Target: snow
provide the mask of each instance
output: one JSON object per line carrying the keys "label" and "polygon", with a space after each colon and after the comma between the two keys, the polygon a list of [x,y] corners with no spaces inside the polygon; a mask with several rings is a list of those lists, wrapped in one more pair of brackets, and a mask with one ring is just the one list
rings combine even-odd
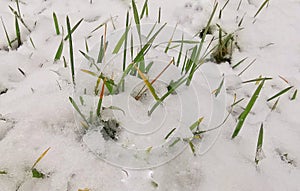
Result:
{"label": "snow", "polygon": [[[92,55],[96,56],[100,41],[104,28],[91,32],[96,27],[109,19],[107,30],[109,40],[115,44],[123,33],[127,9],[131,12],[129,0],[109,0],[93,1],[67,0],[61,1],[21,0],[20,9],[26,24],[32,29],[31,33],[20,23],[23,45],[17,49],[7,51],[8,47],[4,31],[1,25],[0,34],[0,172],[7,172],[0,175],[0,191],[14,191],[49,190],[54,191],[88,189],[92,191],[147,190],[177,191],[186,190],[300,190],[299,148],[300,138],[300,101],[299,96],[294,100],[290,99],[296,89],[300,90],[300,54],[299,21],[300,0],[271,0],[254,20],[253,16],[263,2],[262,0],[243,0],[238,11],[238,1],[230,1],[222,13],[222,18],[218,20],[219,8],[225,4],[226,0],[217,0],[220,4],[212,23],[217,23],[228,33],[236,31],[239,20],[244,16],[242,25],[243,29],[236,32],[236,39],[240,50],[235,49],[232,56],[232,65],[247,57],[246,61],[233,70],[229,63],[217,64],[210,62],[203,65],[197,72],[190,87],[182,87],[149,117],[145,113],[152,104],[150,95],[142,102],[137,102],[131,95],[135,89],[141,86],[142,80],[128,76],[126,80],[128,87],[125,92],[112,96],[106,96],[103,103],[106,108],[112,105],[125,109],[125,116],[118,110],[108,113],[107,120],[112,115],[120,121],[120,126],[128,131],[120,131],[119,142],[107,141],[102,137],[101,126],[95,126],[84,134],[80,123],[81,119],[73,108],[68,98],[73,97],[79,105],[79,96],[83,96],[87,107],[81,107],[84,112],[97,105],[97,96],[83,95],[81,87],[93,90],[92,77],[80,71],[87,63],[78,50],[85,50],[85,40],[87,40]],[[177,23],[178,40],[183,30],[189,39],[206,25],[213,7],[213,0],[163,0],[161,1],[149,1],[149,18],[142,21],[152,24],[157,20],[159,6],[162,11],[161,21],[168,22],[166,35],[170,35]],[[62,59],[54,63],[53,59],[62,37],[55,34],[52,16],[53,11],[57,14],[59,22],[66,32],[65,17],[69,16],[72,27],[83,17],[83,21],[72,35],[73,39],[77,84],[75,92],[71,80],[70,66],[65,69]],[[237,100],[246,98],[234,107],[226,122],[219,129],[203,134],[202,138],[193,142],[195,146],[195,157],[186,141],[181,141],[169,150],[166,145],[171,144],[177,136],[190,137],[190,132],[180,130],[187,128],[200,117],[205,117],[199,129],[209,129],[221,123],[227,115],[236,93]],[[266,81],[264,87],[239,134],[235,139],[231,139],[239,115],[243,110],[256,88],[255,83],[242,84],[243,81],[257,78],[261,76],[274,78]],[[0,4],[0,16],[3,20],[11,40],[15,37],[14,17],[8,6],[16,8],[15,1],[3,0]],[[172,66],[154,86],[160,97],[166,90],[166,84],[180,75],[177,68]],[[161,62],[148,74],[152,79],[172,58],[154,50],[147,59]],[[263,157],[257,166],[254,161],[258,134],[262,122],[264,127]],[[42,179],[32,178],[31,166],[48,147],[52,147],[36,168],[47,176]],[[101,68],[108,74],[114,73],[116,79],[120,78],[122,70],[117,67],[119,56],[108,60],[114,66]],[[271,111],[276,99],[267,103],[267,99],[289,86],[294,86],[291,90],[281,96],[276,109]],[[219,86],[224,73],[225,84],[217,98],[212,92]],[[69,63],[68,41],[65,41],[63,55]],[[175,126],[178,130],[169,137],[167,144],[164,138]],[[246,71],[239,75],[253,59],[257,59]],[[137,4],[139,11],[145,1],[138,1]],[[152,146],[154,150],[145,153]],[[31,44],[30,37],[34,43],[35,49]],[[130,132],[134,132],[140,136],[135,136]],[[218,38],[218,31],[213,33]],[[146,26],[143,32],[149,30]]]}

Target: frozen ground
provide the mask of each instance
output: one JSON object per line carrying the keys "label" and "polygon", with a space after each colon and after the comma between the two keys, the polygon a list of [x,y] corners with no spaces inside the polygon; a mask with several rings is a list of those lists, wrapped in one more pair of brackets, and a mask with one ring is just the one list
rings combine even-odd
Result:
{"label": "frozen ground", "polygon": [[[85,50],[85,40],[92,30],[105,21],[112,19],[114,24],[118,28],[124,27],[126,12],[129,8],[131,2],[118,0],[85,1],[79,0],[50,1],[34,0],[30,1],[22,0],[19,5],[25,21],[33,31],[29,32],[20,24],[23,43],[17,50],[7,51],[7,43],[3,27],[0,27],[0,181],[0,191],[29,191],[33,190],[66,191],[85,189],[93,191],[146,190],[178,191],[203,190],[250,190],[300,190],[300,151],[299,147],[300,143],[300,101],[298,96],[295,100],[290,100],[295,90],[300,88],[300,24],[300,0],[270,0],[268,7],[263,9],[256,19],[252,18],[263,2],[262,0],[243,0],[238,11],[239,0],[230,0],[223,12],[221,20],[217,19],[218,10],[213,22],[219,24],[228,32],[236,31],[238,23],[244,15],[242,30],[237,32],[237,40],[240,50],[235,49],[231,63],[236,63],[246,57],[246,61],[233,70],[227,62],[216,66],[225,76],[227,106],[231,104],[235,92],[238,99],[245,98],[245,100],[237,105],[220,131],[215,142],[207,142],[209,137],[196,145],[196,157],[187,146],[183,153],[168,163],[156,168],[144,170],[131,170],[112,166],[94,155],[82,140],[82,135],[76,125],[71,104],[67,98],[73,94],[69,68],[63,68],[63,61],[52,62],[62,37],[56,35],[53,24],[52,13],[56,12],[60,24],[66,29],[65,19],[68,14],[73,26],[80,18],[84,19],[73,35],[75,63],[82,62],[82,56],[77,50]],[[204,27],[213,7],[213,1],[205,0],[164,0],[160,1],[149,1],[149,15],[155,21],[160,6],[163,20],[170,24],[177,24],[193,35]],[[255,84],[241,84],[242,81],[257,78],[261,75],[274,78],[266,82],[260,95],[238,136],[232,140],[231,136],[236,124],[236,120],[256,88]],[[0,1],[0,15],[11,38],[15,35],[14,17],[8,6],[16,8],[15,1],[4,0]],[[263,159],[256,166],[254,159],[259,128],[262,121],[264,125]],[[32,178],[30,169],[38,157],[49,147],[52,147],[36,168],[47,175],[44,179]],[[294,86],[290,91],[282,95],[275,110],[270,111],[276,99],[267,103],[268,98],[289,86]],[[89,47],[94,47],[100,40],[100,30],[91,35],[88,41]],[[242,75],[237,76],[253,59],[257,59]],[[201,145],[212,145],[211,149],[204,154]],[[63,54],[68,61],[68,45],[66,41]],[[108,22],[109,27],[108,32],[113,31],[112,22]],[[219,0],[219,9],[227,1]],[[137,4],[140,9],[144,1],[138,1]],[[35,49],[31,44],[30,37],[34,43]]]}

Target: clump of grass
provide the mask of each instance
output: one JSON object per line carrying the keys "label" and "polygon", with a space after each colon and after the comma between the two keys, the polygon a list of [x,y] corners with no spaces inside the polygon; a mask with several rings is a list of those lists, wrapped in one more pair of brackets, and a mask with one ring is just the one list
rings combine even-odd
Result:
{"label": "clump of grass", "polygon": [[231,63],[233,49],[234,41],[234,36],[232,33],[223,35],[223,31],[221,27],[219,25],[219,39],[218,44],[216,48],[211,55],[215,62],[218,63],[227,62]]}
{"label": "clump of grass", "polygon": [[255,103],[260,93],[265,82],[265,80],[263,80],[259,85],[253,94],[247,105],[245,109],[240,115],[238,118],[238,122],[234,131],[231,138],[234,139],[239,133],[247,117]]}

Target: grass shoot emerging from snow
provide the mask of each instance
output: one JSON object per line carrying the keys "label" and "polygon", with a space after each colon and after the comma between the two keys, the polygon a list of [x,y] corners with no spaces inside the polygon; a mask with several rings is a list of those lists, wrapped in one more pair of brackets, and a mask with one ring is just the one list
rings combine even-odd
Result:
{"label": "grass shoot emerging from snow", "polygon": [[246,107],[243,112],[242,112],[238,118],[238,122],[234,131],[231,138],[234,139],[239,133],[247,117],[255,103],[260,93],[265,82],[265,80],[262,80],[252,96],[249,101]]}

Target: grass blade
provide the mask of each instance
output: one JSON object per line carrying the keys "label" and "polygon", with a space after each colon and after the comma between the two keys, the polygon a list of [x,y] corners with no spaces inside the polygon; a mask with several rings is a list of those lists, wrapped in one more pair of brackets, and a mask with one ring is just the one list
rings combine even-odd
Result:
{"label": "grass blade", "polygon": [[[174,64],[174,57],[165,68],[152,80],[150,84],[151,84],[151,85],[157,81],[157,78],[158,80],[160,76],[168,69],[171,64]],[[144,86],[135,97],[136,100],[139,100],[143,94],[148,90],[146,88],[144,91],[145,86]],[[152,66],[153,62],[152,62],[148,65]]]}
{"label": "grass blade", "polygon": [[255,19],[256,17],[267,4],[269,1],[270,0],[265,0],[258,10],[254,16]]}
{"label": "grass blade", "polygon": [[273,96],[268,99],[267,98],[267,102],[268,102],[278,97],[287,92],[292,88],[293,88],[293,86],[289,86],[291,87],[286,88]]}
{"label": "grass blade", "polygon": [[155,100],[159,100],[159,98],[156,93],[155,90],[151,84],[145,76],[135,64],[135,69],[136,69],[143,80],[145,84],[151,93],[152,95],[155,99]]}
{"label": "grass blade", "polygon": [[164,139],[167,140],[170,136],[176,129],[177,128],[173,128],[165,137]]}
{"label": "grass blade", "polygon": [[258,138],[257,142],[256,151],[255,161],[256,165],[258,164],[262,157],[260,156],[262,156],[262,152],[263,138],[264,131],[263,130],[263,124],[261,124],[261,125]]}
{"label": "grass blade", "polygon": [[250,83],[255,82],[255,83],[265,80],[265,81],[268,80],[272,80],[272,78],[260,78],[262,77],[250,80],[245,81],[241,82],[245,84],[246,83]]}
{"label": "grass blade", "polygon": [[64,38],[65,41],[69,39],[68,38],[72,35],[69,35],[72,34],[78,27],[81,23],[83,20],[84,19],[80,19],[72,29],[70,29],[70,33],[71,34],[66,34],[68,35]]}
{"label": "grass blade", "polygon": [[100,117],[101,113],[102,103],[104,94],[105,80],[104,78],[103,82],[99,98],[97,109],[97,116]]}
{"label": "grass blade", "polygon": [[240,115],[238,119],[238,124],[237,124],[235,129],[233,133],[231,138],[233,139],[234,138],[237,136],[243,125],[245,120],[250,112],[260,93],[265,82],[265,80],[263,80],[257,88],[256,90],[249,101],[245,109]]}
{"label": "grass blade", "polygon": [[161,7],[159,7],[158,19],[158,23],[162,22],[161,21]]}
{"label": "grass blade", "polygon": [[87,125],[88,123],[88,122],[84,115],[83,115],[75,101],[74,102],[73,98],[69,97],[69,100],[74,108],[86,123]]}
{"label": "grass blade", "polygon": [[69,46],[70,56],[71,72],[73,85],[75,85],[75,78],[74,63],[73,47],[72,36],[72,31],[71,29],[69,17],[68,16],[66,17],[67,27],[68,34],[67,36],[68,38],[66,39],[69,39]]}
{"label": "grass blade", "polygon": [[35,45],[31,37],[29,37],[30,42],[34,49],[36,49]]}
{"label": "grass blade", "polygon": [[217,97],[221,91],[222,88],[224,83],[224,73],[223,76],[221,83],[220,83],[218,88],[212,92],[216,95],[214,96]]}
{"label": "grass blade", "polygon": [[28,31],[29,33],[33,32],[31,30],[25,23],[21,16],[22,15],[19,15],[17,11],[15,11],[10,5],[9,7],[12,12],[20,21],[23,25]]}
{"label": "grass blade", "polygon": [[197,128],[198,128],[201,122],[203,121],[204,117],[202,117],[200,118],[188,128],[192,131]]}
{"label": "grass blade", "polygon": [[54,61],[56,61],[60,59],[63,51],[63,40],[62,40],[56,52],[54,59]]}
{"label": "grass blade", "polygon": [[198,65],[198,61],[201,53],[202,48],[208,32],[213,18],[217,9],[218,5],[218,3],[216,3],[213,9],[211,14],[204,31],[202,36],[201,40],[196,57],[195,58],[194,63],[197,63],[190,72],[188,79],[186,83],[187,86],[191,85],[190,84],[196,69],[200,68],[196,65]]}
{"label": "grass blade", "polygon": [[142,10],[140,18],[141,20],[146,12],[146,17],[148,17],[148,0],[145,0]]}
{"label": "grass blade", "polygon": [[132,5],[134,18],[136,25],[137,30],[139,37],[140,43],[142,43],[141,36],[140,20],[139,15],[137,9],[137,7],[134,0],[132,0]]}
{"label": "grass blade", "polygon": [[55,12],[53,12],[53,17],[55,29],[57,35],[60,35],[60,31],[57,17]]}
{"label": "grass blade", "polygon": [[171,94],[181,85],[186,82],[187,78],[184,78],[184,76],[182,77],[178,80],[175,83],[174,81],[171,87],[168,91],[167,93],[166,93],[158,100],[157,101],[154,105],[148,112],[148,116],[150,116],[153,112],[160,104],[161,103]]}
{"label": "grass blade", "polygon": [[1,20],[2,24],[5,34],[8,44],[9,47],[12,48],[12,43],[10,39],[7,31],[3,20],[1,16]]}
{"label": "grass blade", "polygon": [[16,32],[17,42],[18,43],[17,47],[20,47],[22,44],[20,30],[17,16],[15,16],[15,28]]}
{"label": "grass blade", "polygon": [[243,59],[236,64],[232,66],[232,69],[235,69],[237,67],[247,59],[249,58],[247,57]]}
{"label": "grass blade", "polygon": [[292,98],[291,96],[291,100],[295,100],[297,96],[298,91],[297,88],[294,92]]}
{"label": "grass blade", "polygon": [[41,160],[43,159],[50,149],[52,147],[49,147],[49,148],[45,150],[35,162],[31,168],[31,169],[35,169],[34,168],[40,161]]}

